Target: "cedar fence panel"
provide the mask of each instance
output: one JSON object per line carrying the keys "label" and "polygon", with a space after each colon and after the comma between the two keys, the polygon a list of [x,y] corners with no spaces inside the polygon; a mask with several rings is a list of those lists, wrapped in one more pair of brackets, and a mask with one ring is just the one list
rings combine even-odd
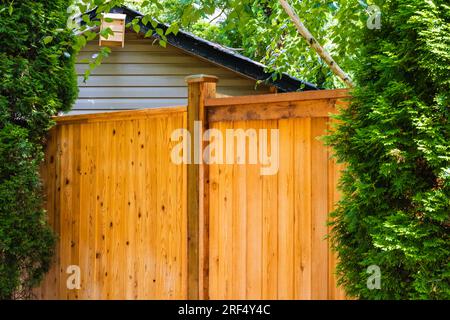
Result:
{"label": "cedar fence panel", "polygon": [[[206,120],[210,128],[220,131],[223,137],[227,137],[226,130],[254,130],[257,135],[260,129],[267,129],[270,138],[270,130],[279,129],[279,169],[276,175],[260,175],[261,164],[249,164],[249,138],[246,143],[246,165],[236,164],[236,154],[234,164],[210,164],[209,169],[209,260],[208,271],[209,285],[207,295],[212,299],[345,299],[345,293],[337,287],[335,273],[336,258],[329,248],[327,223],[329,213],[338,199],[337,184],[339,169],[331,157],[331,152],[319,138],[331,130],[329,114],[337,112],[337,104],[346,105],[344,100],[348,95],[347,90],[331,90],[252,97],[234,97],[219,99],[206,99],[205,106]],[[238,140],[234,139],[234,152]],[[272,143],[269,138],[269,151]]]}
{"label": "cedar fence panel", "polygon": [[[46,206],[50,222],[59,238],[55,263],[37,293],[37,298],[50,299],[186,299],[187,262],[186,257],[186,178],[186,166],[172,164],[169,157],[172,144],[169,138],[173,130],[185,126],[186,116],[185,108],[124,112],[111,114],[62,117],[50,133],[43,173],[47,198]],[[79,265],[81,273],[81,288],[77,290],[68,290],[66,284],[69,275],[65,272],[70,265]]]}
{"label": "cedar fence panel", "polygon": [[336,175],[335,165],[328,150],[317,138],[325,134],[328,118],[322,117],[312,118],[308,117],[291,119],[214,122],[211,127],[221,131],[225,137],[225,129],[279,129],[280,151],[279,170],[277,175],[260,175],[260,164],[239,165],[217,164],[210,165],[210,210],[209,293],[211,299],[330,299],[343,298],[336,289],[334,273],[335,257],[329,250],[328,241],[325,237],[328,232],[326,224],[328,213],[332,208],[337,196],[335,191]]}

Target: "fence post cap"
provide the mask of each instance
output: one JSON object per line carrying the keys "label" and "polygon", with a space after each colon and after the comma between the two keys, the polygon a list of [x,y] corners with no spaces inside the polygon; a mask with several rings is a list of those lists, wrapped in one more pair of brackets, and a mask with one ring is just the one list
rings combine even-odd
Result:
{"label": "fence post cap", "polygon": [[188,84],[193,83],[202,82],[213,83],[217,83],[219,79],[216,76],[203,74],[200,74],[196,75],[187,76],[185,79],[185,80]]}

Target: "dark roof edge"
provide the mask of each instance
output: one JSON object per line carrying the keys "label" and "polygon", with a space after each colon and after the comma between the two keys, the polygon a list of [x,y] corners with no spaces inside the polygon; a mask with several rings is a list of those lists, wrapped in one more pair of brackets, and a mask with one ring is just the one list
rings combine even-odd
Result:
{"label": "dark roof edge", "polygon": [[[180,30],[176,36],[172,34],[167,36],[167,42],[171,45],[217,64],[253,79],[263,81],[267,84],[275,86],[280,90],[286,92],[313,90],[320,90],[314,85],[283,73],[280,79],[272,80],[272,74],[265,72],[266,66],[258,62],[252,60],[229,49],[223,47],[215,43],[206,40],[184,31]],[[119,13],[123,13],[127,15],[127,24],[137,17],[143,16],[143,14],[125,6],[113,8],[110,12]],[[151,29],[140,22],[141,33],[145,33]],[[169,27],[165,24],[159,23],[157,26],[165,31]],[[91,17],[95,16],[95,9],[88,13]],[[154,36],[159,37],[156,33]]]}

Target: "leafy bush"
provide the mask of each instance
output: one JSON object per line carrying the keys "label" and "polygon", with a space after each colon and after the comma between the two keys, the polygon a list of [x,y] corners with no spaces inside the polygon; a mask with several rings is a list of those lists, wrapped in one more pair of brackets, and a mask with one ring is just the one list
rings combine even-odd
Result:
{"label": "leafy bush", "polygon": [[70,2],[65,0],[39,1],[2,1],[0,8],[0,188],[0,299],[21,298],[29,297],[32,287],[39,283],[50,264],[54,242],[54,236],[46,221],[46,215],[42,207],[43,202],[39,174],[39,167],[43,157],[43,147],[46,133],[52,124],[51,117],[61,110],[69,110],[77,94],[77,86],[74,68],[74,53],[72,49],[73,35],[65,29],[67,17],[67,8]]}
{"label": "leafy bush", "polygon": [[[355,66],[355,80],[359,87],[353,91],[352,104],[337,117],[340,121],[329,141],[336,151],[338,160],[348,164],[341,180],[343,198],[334,214],[334,242],[341,261],[338,268],[340,280],[350,295],[365,299],[450,299],[450,123],[450,7],[447,0],[385,0],[380,5],[382,16],[381,30],[359,29],[359,36],[362,43]],[[367,268],[371,265],[378,265],[381,271],[381,288],[370,290],[367,285],[368,275]]]}

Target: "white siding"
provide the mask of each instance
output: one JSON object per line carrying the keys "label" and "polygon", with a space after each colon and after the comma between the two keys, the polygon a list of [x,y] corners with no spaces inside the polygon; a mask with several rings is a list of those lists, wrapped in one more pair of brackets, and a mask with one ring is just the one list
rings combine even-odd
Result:
{"label": "white siding", "polygon": [[[70,114],[76,114],[159,107],[187,105],[187,88],[184,77],[195,74],[207,74],[219,76],[218,93],[228,95],[247,95],[261,93],[267,93],[270,89],[266,86],[260,85],[255,89],[256,82],[229,70],[170,46],[166,48],[161,47],[150,39],[143,39],[133,33],[126,33],[125,48],[112,48],[112,54],[94,71],[85,83],[83,77],[84,72],[88,67],[88,63],[77,63],[76,67],[80,92],[79,97]],[[79,55],[78,60],[89,59],[99,51],[98,42],[94,41],[86,46]]]}

